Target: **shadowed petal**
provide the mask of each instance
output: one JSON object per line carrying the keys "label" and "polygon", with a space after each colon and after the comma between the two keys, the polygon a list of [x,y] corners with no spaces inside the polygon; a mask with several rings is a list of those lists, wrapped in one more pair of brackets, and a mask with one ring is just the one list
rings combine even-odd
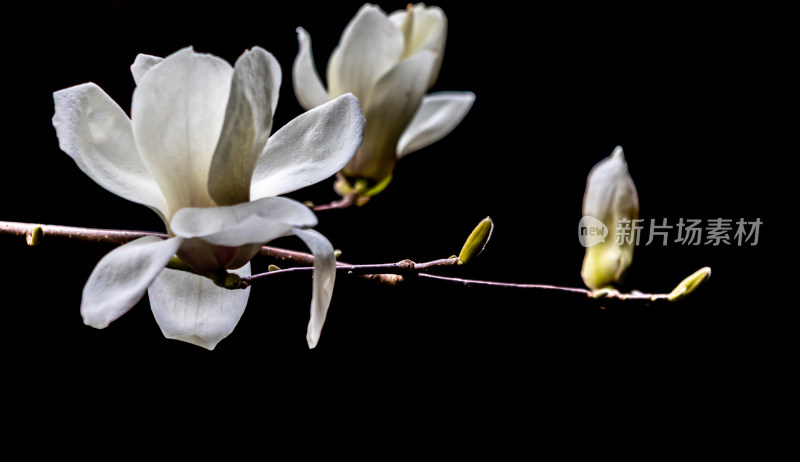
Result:
{"label": "shadowed petal", "polygon": [[302,28],[297,28],[299,47],[298,53],[293,64],[292,74],[294,91],[299,103],[304,109],[309,110],[322,104],[329,101],[329,96],[327,91],[320,78],[315,65],[311,45],[311,40],[309,34]]}
{"label": "shadowed petal", "polygon": [[370,178],[376,181],[382,180],[391,173],[396,161],[396,148],[400,137],[419,107],[426,90],[428,76],[436,58],[436,54],[429,51],[422,51],[404,60],[380,78],[372,90],[364,110],[366,121],[364,140],[360,149],[343,172],[348,176]]}
{"label": "shadowed petal", "polygon": [[[246,307],[251,288],[230,290],[217,286],[207,278],[190,273],[169,269],[165,269],[151,285],[148,292],[152,312],[165,337],[191,343],[210,350],[231,333],[239,321]],[[232,272],[242,276],[250,276],[250,263]]]}
{"label": "shadowed petal", "polygon": [[248,244],[262,244],[291,233],[294,227],[310,227],[317,224],[317,219],[313,212],[305,205],[290,199],[281,197],[268,197],[255,201],[232,206],[205,208],[185,208],[178,211],[171,222],[171,229],[176,235],[186,238],[199,238],[213,245],[229,247],[236,247]]}
{"label": "shadowed petal", "polygon": [[323,235],[312,229],[294,229],[294,233],[306,244],[314,255],[313,288],[311,306],[311,315],[307,333],[307,342],[310,348],[314,348],[319,341],[321,330],[324,324],[333,292],[336,274],[336,264],[333,247]]}
{"label": "shadowed petal", "polygon": [[428,84],[428,88],[432,87],[438,77],[443,58],[447,31],[447,19],[444,13],[439,7],[434,6],[426,7],[422,2],[404,9],[393,13],[388,17],[403,30],[405,43],[402,60],[422,50],[428,50],[438,54],[437,59],[432,69]]}
{"label": "shadowed petal", "polygon": [[217,205],[231,205],[250,201],[250,185],[257,159],[265,147],[272,128],[272,117],[277,104],[281,79],[281,69],[273,55],[261,48],[255,47],[243,54],[235,64],[224,124],[211,164],[208,181],[208,190]]}
{"label": "shadowed petal", "polygon": [[179,238],[163,240],[155,236],[147,236],[118,247],[102,258],[93,271],[84,287],[81,306],[81,314],[85,324],[98,328],[104,328],[132,308],[142,297],[147,289],[178,249],[183,240]]}

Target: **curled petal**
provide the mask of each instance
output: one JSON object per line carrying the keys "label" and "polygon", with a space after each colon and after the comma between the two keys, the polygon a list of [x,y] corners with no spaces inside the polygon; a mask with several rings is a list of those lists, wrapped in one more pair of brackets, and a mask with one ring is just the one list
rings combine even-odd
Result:
{"label": "curled petal", "polygon": [[328,68],[328,88],[330,97],[334,98],[347,93],[352,93],[364,102],[372,85],[384,74],[398,63],[403,52],[404,41],[402,31],[390,21],[384,12],[376,5],[364,4],[345,29],[340,41],[331,56]]}
{"label": "curled petal", "polygon": [[468,92],[441,92],[425,96],[418,110],[398,141],[397,150],[397,157],[399,158],[432,144],[450,133],[461,121],[469,111],[475,99],[474,93]]}
{"label": "curled petal", "polygon": [[320,78],[315,65],[311,45],[311,39],[308,33],[302,28],[297,28],[299,47],[298,53],[293,64],[292,74],[294,91],[299,103],[304,109],[309,110],[314,108],[329,101],[329,96],[327,91]]}
{"label": "curled petal", "polygon": [[[191,343],[210,350],[214,349],[217,344],[231,333],[239,321],[246,307],[251,288],[231,290],[218,287],[207,278],[186,272],[169,269],[165,269],[151,285],[148,292],[152,312],[162,332],[165,337]],[[232,271],[240,276],[249,276],[251,272],[249,263],[239,269]]]}
{"label": "curled petal", "polygon": [[437,59],[432,69],[428,84],[428,88],[432,87],[438,76],[443,58],[447,31],[447,19],[444,12],[437,6],[426,7],[422,2],[402,10],[396,11],[390,15],[390,19],[403,30],[405,43],[402,60],[420,51],[425,50],[437,53]]}
{"label": "curled petal", "polygon": [[101,259],[93,271],[84,287],[81,306],[81,314],[85,324],[97,328],[104,328],[132,308],[142,297],[147,289],[181,245],[183,239],[177,238],[163,240],[154,236],[147,236],[128,243],[115,249]]}
{"label": "curled petal", "polygon": [[135,143],[130,121],[122,109],[101,89],[93,83],[87,83],[54,92],[55,114],[52,121],[58,136],[60,148],[70,156],[84,173],[105,189],[125,199],[151,207],[163,214],[167,211],[167,204],[158,185],[140,156]]}
{"label": "curled petal", "polygon": [[256,201],[230,206],[206,208],[185,208],[178,211],[171,222],[171,229],[176,235],[186,238],[199,238],[206,242],[217,246],[236,247],[248,244],[261,244],[291,233],[294,227],[311,227],[317,224],[316,215],[306,206],[293,200],[281,197],[267,197]]}
{"label": "curled petal", "polygon": [[217,205],[230,205],[250,201],[250,184],[256,161],[267,143],[272,126],[273,114],[277,104],[282,75],[279,64],[272,54],[259,47],[255,47],[243,54],[235,64],[224,124],[212,160],[208,180],[208,190]]}
{"label": "curled petal", "polygon": [[256,199],[284,194],[321,181],[335,174],[349,161],[362,142],[365,120],[357,99],[352,94],[347,94],[304,113],[285,125],[270,138],[264,151],[257,161],[251,185],[251,198]]}
{"label": "curled petal", "polygon": [[151,55],[143,54],[138,54],[131,66],[131,72],[135,82],[138,86],[139,81],[143,78],[144,74],[157,64],[164,60],[163,58]]}
{"label": "curled petal", "polygon": [[336,274],[336,264],[333,247],[323,235],[312,229],[303,229],[295,228],[294,232],[309,248],[314,255],[313,288],[311,306],[311,315],[307,333],[307,342],[310,348],[314,348],[319,341],[321,330],[325,321],[333,292]]}
{"label": "curled petal", "polygon": [[145,73],[139,82],[133,96],[131,117],[134,136],[141,156],[161,188],[169,206],[168,218],[180,208],[190,206],[198,207],[215,205],[208,193],[207,182],[212,159],[222,128],[231,85],[233,71],[227,62],[211,55],[195,53],[191,48],[186,48],[171,55]]}

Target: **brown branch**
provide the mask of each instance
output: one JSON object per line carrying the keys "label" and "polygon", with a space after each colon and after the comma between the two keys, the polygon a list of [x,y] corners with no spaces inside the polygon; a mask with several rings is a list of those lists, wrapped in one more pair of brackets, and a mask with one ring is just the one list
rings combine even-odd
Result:
{"label": "brown branch", "polygon": [[[458,257],[416,263],[410,260],[403,260],[395,263],[355,265],[337,261],[337,271],[353,276],[377,281],[390,285],[397,285],[410,277],[444,281],[465,286],[487,286],[503,288],[575,294],[586,298],[610,300],[649,302],[668,300],[669,294],[651,294],[635,293],[625,294],[612,290],[591,291],[587,289],[538,284],[525,284],[465,279],[436,275],[428,273],[430,269],[462,264]],[[0,221],[0,234],[7,234],[25,236],[30,245],[35,245],[43,238],[60,238],[93,242],[106,242],[120,245],[145,236],[168,237],[164,233],[136,231],[97,229]],[[259,254],[278,260],[307,265],[281,269],[240,278],[239,283],[227,288],[245,288],[257,280],[280,274],[312,271],[314,258],[311,254],[274,247],[263,246]]]}
{"label": "brown branch", "polygon": [[344,196],[340,199],[327,204],[316,205],[312,206],[312,210],[316,212],[337,209],[341,209],[350,207],[356,204],[356,202],[359,196],[356,192],[350,192]]}
{"label": "brown branch", "polygon": [[[432,268],[458,265],[460,260],[456,257],[452,257],[447,259],[442,259],[421,263],[416,263],[410,260],[403,260],[395,263],[354,265],[340,262],[337,262],[337,271],[356,276],[368,276],[368,279],[382,279],[375,276],[397,276],[397,278],[387,278],[386,282],[390,282],[393,286],[402,281],[404,276],[417,275]],[[271,276],[288,273],[309,271],[313,270],[313,266],[299,266],[289,268],[281,269],[253,275],[241,278],[242,287],[246,287],[250,285],[255,281]]]}
{"label": "brown branch", "polygon": [[[146,236],[169,237],[166,233],[146,231],[114,230],[65,226],[0,221],[0,234],[6,234],[22,236],[27,239],[35,233],[40,233],[39,238],[54,238],[121,245]],[[313,265],[313,255],[306,253],[268,246],[263,246],[259,253],[264,256],[278,260]],[[28,245],[33,245],[30,241]]]}

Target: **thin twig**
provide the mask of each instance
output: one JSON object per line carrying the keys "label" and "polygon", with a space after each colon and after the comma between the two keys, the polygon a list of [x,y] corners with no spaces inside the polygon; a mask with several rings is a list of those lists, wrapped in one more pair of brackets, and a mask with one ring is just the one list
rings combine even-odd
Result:
{"label": "thin twig", "polygon": [[[390,285],[397,285],[411,276],[427,279],[449,282],[465,286],[475,285],[574,294],[589,298],[640,301],[647,303],[668,299],[666,294],[645,294],[639,293],[625,294],[614,291],[592,291],[586,289],[537,284],[525,284],[465,279],[436,275],[428,273],[430,269],[461,264],[458,256],[421,263],[416,263],[410,260],[403,260],[395,263],[359,265],[337,262],[337,271],[354,276],[377,281]],[[167,234],[155,232],[99,229],[0,221],[0,234],[25,236],[30,244],[37,242],[43,238],[60,238],[93,242],[104,242],[120,245],[145,236],[155,236],[166,238]],[[243,277],[239,285],[231,288],[245,288],[255,281],[274,275],[287,273],[312,271],[314,258],[311,254],[274,247],[263,246],[259,254],[275,259],[304,265]],[[39,236],[34,241],[30,238],[35,235]]]}
{"label": "thin twig", "polygon": [[[458,265],[459,261],[457,257],[442,259],[421,263],[416,263],[410,260],[403,260],[395,263],[355,265],[345,263],[337,262],[337,271],[351,275],[360,276],[394,275],[399,276],[418,275],[432,268]],[[271,276],[294,272],[313,271],[313,266],[299,266],[270,271],[240,278],[244,287],[251,285],[255,281]],[[395,280],[395,284],[400,281]]]}
{"label": "thin twig", "polygon": [[[39,224],[0,221],[0,234],[7,234],[27,237],[35,233],[38,227],[41,234],[40,238],[55,238],[122,245],[145,236],[169,237],[166,233],[147,231],[115,230]],[[264,256],[278,260],[313,265],[313,255],[307,253],[269,246],[263,246],[259,253]]]}
{"label": "thin twig", "polygon": [[336,209],[340,209],[347,208],[354,205],[359,195],[355,192],[350,192],[344,196],[340,199],[327,204],[313,205],[312,210],[316,212]]}

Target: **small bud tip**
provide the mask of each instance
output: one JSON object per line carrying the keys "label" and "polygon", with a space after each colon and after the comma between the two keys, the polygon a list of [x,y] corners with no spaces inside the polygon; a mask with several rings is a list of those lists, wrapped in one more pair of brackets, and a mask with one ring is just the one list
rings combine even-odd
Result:
{"label": "small bud tip", "polygon": [[27,233],[26,234],[26,241],[27,245],[32,246],[37,246],[40,242],[43,235],[43,229],[39,226],[35,226],[33,230]]}
{"label": "small bud tip", "polygon": [[679,283],[672,292],[667,295],[667,299],[670,301],[677,301],[685,297],[694,291],[703,283],[710,278],[711,272],[711,267],[704,267],[694,273]]}

